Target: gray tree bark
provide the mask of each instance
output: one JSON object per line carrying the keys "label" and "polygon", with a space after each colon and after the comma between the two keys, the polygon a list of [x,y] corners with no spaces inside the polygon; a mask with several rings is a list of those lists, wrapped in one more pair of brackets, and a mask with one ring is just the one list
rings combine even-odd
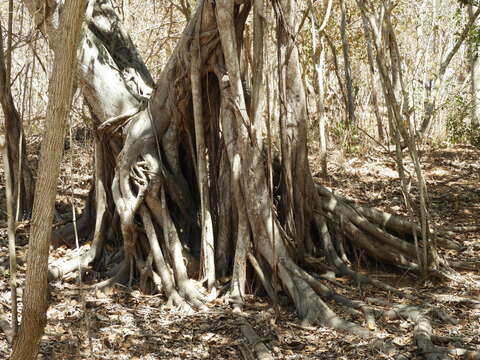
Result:
{"label": "gray tree bark", "polygon": [[[326,12],[324,19],[318,30],[313,12],[311,15],[311,26],[313,55],[316,80],[314,88],[316,92],[316,103],[319,126],[320,159],[322,170],[322,176],[326,178],[327,174],[327,143],[328,139],[326,122],[327,122],[325,111],[325,65],[326,53],[324,35],[324,31],[330,17],[333,1],[329,0],[327,5]],[[317,37],[317,30],[318,32],[318,40]]]}
{"label": "gray tree bark", "polygon": [[53,213],[57,189],[57,184],[64,141],[64,133],[71,104],[74,75],[72,71],[76,64],[76,50],[79,38],[82,20],[85,10],[85,0],[72,0],[65,3],[58,29],[61,33],[56,41],[51,43],[55,53],[55,57],[51,80],[49,86],[49,101],[47,109],[47,117],[46,131],[43,138],[38,173],[38,180],[35,193],[29,246],[25,289],[23,299],[22,321],[19,332],[14,341],[11,359],[16,360],[22,360],[35,359],[38,353],[40,340],[46,324],[46,312],[48,308],[48,299],[47,282],[49,249],[52,227]]}
{"label": "gray tree bark", "polygon": [[[13,197],[15,200],[15,209],[14,214],[18,213],[21,218],[28,217],[31,213],[33,197],[33,187],[34,183],[32,174],[28,166],[26,154],[26,144],[20,115],[15,105],[10,86],[10,75],[11,67],[9,57],[10,59],[11,44],[7,49],[7,54],[4,53],[3,44],[3,35],[0,28],[0,101],[4,115],[9,159],[8,159],[11,172],[11,179],[13,186]],[[19,208],[17,212],[17,199],[19,199],[18,204]],[[6,37],[11,40],[11,34]],[[11,25],[9,25],[9,31],[11,31]],[[9,22],[12,20],[9,15]]]}
{"label": "gray tree bark", "polygon": [[347,126],[354,124],[355,120],[355,99],[353,91],[353,84],[351,72],[350,58],[349,43],[347,37],[346,29],[347,23],[347,11],[346,2],[343,0],[340,1],[341,9],[341,20],[340,29],[342,41],[342,47],[344,63],[344,67],[345,79],[347,95],[346,99],[347,103],[346,103],[348,119],[347,120]]}
{"label": "gray tree bark", "polygon": [[[480,126],[480,67],[479,46],[476,42],[474,43],[470,43],[469,51],[470,63],[471,84],[472,104],[471,126],[472,125]],[[468,10],[469,18],[472,19],[474,15],[474,10],[478,10],[470,3],[468,5]],[[480,25],[476,19],[472,26],[478,27]]]}

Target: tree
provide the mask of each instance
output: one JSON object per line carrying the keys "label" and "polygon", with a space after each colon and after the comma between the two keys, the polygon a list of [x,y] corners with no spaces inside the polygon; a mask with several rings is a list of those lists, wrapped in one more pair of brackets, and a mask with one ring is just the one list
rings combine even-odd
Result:
{"label": "tree", "polygon": [[317,46],[317,32],[315,18],[312,10],[311,15],[311,20],[312,46],[315,72],[317,80],[314,83],[314,87],[316,94],[316,104],[319,126],[320,159],[322,168],[322,176],[327,177],[327,146],[326,123],[325,106],[324,102],[325,98],[325,86],[324,82],[325,72],[325,50],[324,31],[330,17],[332,5],[332,0],[329,0],[325,12],[325,17],[318,31],[319,37]]}
{"label": "tree", "polygon": [[[438,65],[438,70],[431,80],[429,81],[427,94],[425,104],[425,111],[418,132],[421,136],[425,135],[428,131],[435,113],[436,105],[441,90],[443,90],[445,86],[445,76],[449,65],[453,58],[460,48],[462,44],[467,37],[475,23],[476,20],[480,14],[480,8],[477,8],[476,11],[469,14],[469,21],[460,34],[458,38],[451,46],[449,50],[444,57],[443,56]],[[439,5],[436,1],[435,5]]]}
{"label": "tree", "polygon": [[28,264],[25,289],[23,299],[22,321],[18,334],[14,340],[11,359],[26,360],[36,358],[39,350],[39,345],[46,323],[46,313],[48,306],[47,276],[48,272],[48,257],[56,192],[63,146],[64,133],[72,99],[74,74],[71,69],[75,67],[77,46],[86,2],[82,0],[73,0],[64,2],[60,24],[54,37],[49,38],[55,53],[54,65],[49,90],[49,103],[47,111],[47,122],[45,134],[43,139],[33,209],[28,256]]}
{"label": "tree", "polygon": [[33,178],[26,160],[26,144],[19,112],[17,110],[11,91],[11,85],[10,81],[11,75],[12,36],[13,2],[9,1],[9,12],[7,42],[8,47],[5,55],[4,51],[3,36],[0,25],[0,101],[4,115],[9,159],[8,159],[12,177],[11,179],[13,186],[13,197],[17,208],[15,212],[17,220],[20,216],[27,217],[30,215],[33,199]]}
{"label": "tree", "polygon": [[[480,122],[480,61],[478,51],[478,39],[472,39],[469,50],[470,63],[471,85],[471,91],[473,104],[471,120],[471,124],[478,126]],[[474,7],[470,2],[468,5],[468,14],[470,19],[474,18]],[[478,26],[478,21],[477,20],[472,24],[475,30]]]}
{"label": "tree", "polygon": [[340,0],[341,10],[341,24],[340,29],[342,40],[342,45],[344,64],[344,68],[346,88],[347,92],[346,105],[348,113],[347,126],[349,126],[355,122],[355,106],[353,90],[351,71],[349,49],[349,44],[347,40],[346,27],[347,8],[344,0]]}
{"label": "tree", "polygon": [[[332,268],[360,283],[366,283],[398,293],[396,289],[357,273],[348,264],[347,246],[362,248],[372,257],[418,273],[421,269],[411,235],[413,231],[426,244],[418,227],[401,218],[348,203],[325,188],[314,184],[307,159],[306,113],[305,96],[295,35],[297,31],[296,2],[292,0],[272,0],[276,28],[277,73],[275,77],[279,92],[280,154],[272,154],[269,125],[262,115],[262,68],[267,50],[263,33],[264,1],[199,1],[177,46],[155,85],[136,49],[107,0],[91,1],[85,19],[86,25],[79,52],[78,83],[96,121],[95,178],[95,196],[85,214],[83,231],[87,231],[95,218],[91,251],[82,260],[83,266],[105,264],[104,250],[107,242],[117,250],[115,275],[97,286],[107,286],[118,281],[131,284],[137,275],[157,291],[162,291],[170,302],[187,310],[204,307],[205,295],[192,279],[205,280],[209,289],[214,287],[215,276],[232,275],[230,301],[237,310],[242,308],[247,278],[247,259],[274,303],[279,287],[287,294],[305,323],[323,324],[368,337],[375,321],[368,307],[336,293],[308,272],[307,268]],[[252,10],[254,19],[253,42],[253,81],[242,78],[241,59],[245,51],[245,23]],[[368,329],[341,319],[327,305],[324,299],[333,299],[344,306],[358,309],[366,315]],[[33,1],[23,0],[50,38],[55,25],[50,15],[58,10],[54,7],[48,12],[37,12]],[[50,270],[54,279],[75,268],[75,261]],[[448,276],[447,268],[441,266],[432,272],[437,276]],[[267,129],[266,140],[260,130]],[[319,260],[320,255],[325,255],[325,263]]]}

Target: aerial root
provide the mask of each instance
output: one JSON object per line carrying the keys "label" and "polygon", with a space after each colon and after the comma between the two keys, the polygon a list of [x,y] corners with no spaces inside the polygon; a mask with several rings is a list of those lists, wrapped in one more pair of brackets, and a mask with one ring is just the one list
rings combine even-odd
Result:
{"label": "aerial root", "polygon": [[148,279],[151,279],[155,288],[158,293],[161,293],[163,289],[162,282],[160,277],[153,269],[152,262],[153,264],[153,256],[150,252],[145,261],[140,258],[140,257],[136,259],[136,265],[139,272],[140,273],[139,286],[142,291],[147,292],[147,283]]}
{"label": "aerial root", "polygon": [[126,111],[125,113],[115,117],[110,118],[103,122],[97,129],[98,133],[109,134],[116,132],[120,127],[124,126],[127,122],[131,120],[131,118],[145,108],[145,104],[143,102],[140,107],[131,109]]}
{"label": "aerial root", "polygon": [[[153,259],[151,267],[156,266],[156,272],[151,270],[154,282],[161,283],[163,291],[168,300],[166,305],[177,307],[183,312],[190,313],[195,309],[204,310],[207,308],[205,304],[205,298],[198,289],[193,280],[188,278],[184,264],[175,263],[176,260],[183,262],[183,258],[176,256],[164,256],[156,231],[150,212],[146,205],[141,205],[139,211],[143,223],[150,248],[149,256]],[[148,271],[148,263],[143,262],[139,265],[143,270],[146,266]],[[179,274],[177,271],[183,266],[183,270]]]}
{"label": "aerial root", "polygon": [[255,271],[263,286],[268,295],[272,301],[272,303],[275,307],[278,303],[278,298],[276,293],[272,285],[272,279],[262,266],[257,260],[253,253],[249,252],[247,256],[250,263]]}

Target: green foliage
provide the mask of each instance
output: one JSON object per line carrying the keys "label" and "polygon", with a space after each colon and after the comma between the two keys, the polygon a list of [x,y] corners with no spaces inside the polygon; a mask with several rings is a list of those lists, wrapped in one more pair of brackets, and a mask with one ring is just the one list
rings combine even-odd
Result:
{"label": "green foliage", "polygon": [[453,102],[453,108],[448,117],[446,122],[447,134],[449,141],[454,144],[461,143],[468,143],[480,149],[480,126],[471,122],[470,120],[472,115],[473,108],[471,103],[465,102],[464,98],[460,96],[456,96]]}
{"label": "green foliage", "polygon": [[478,50],[478,49],[480,45],[480,27],[478,26],[473,26],[469,33],[468,42],[473,46]]}
{"label": "green foliage", "polygon": [[332,124],[329,128],[330,135],[333,141],[341,146],[345,153],[351,155],[358,155],[364,150],[362,146],[369,142],[366,142],[356,125],[351,125],[349,128],[344,121],[337,121],[332,123]]}

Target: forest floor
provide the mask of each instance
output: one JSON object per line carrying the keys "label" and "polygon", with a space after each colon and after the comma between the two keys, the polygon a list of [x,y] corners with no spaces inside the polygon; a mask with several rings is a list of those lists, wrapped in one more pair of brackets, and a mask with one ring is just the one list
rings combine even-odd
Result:
{"label": "forest floor", "polygon": [[[377,319],[375,337],[367,340],[322,327],[302,328],[291,306],[285,301],[275,312],[264,297],[247,295],[244,315],[235,314],[220,298],[208,304],[209,311],[190,314],[184,314],[166,306],[163,296],[145,296],[136,288],[130,289],[118,286],[106,293],[84,289],[82,297],[74,277],[52,284],[48,323],[41,347],[42,359],[242,359],[242,352],[247,344],[240,327],[247,321],[277,359],[390,359],[393,355],[378,345],[387,340],[396,345],[406,359],[422,359],[413,339],[413,323],[403,319],[399,320]],[[421,154],[431,201],[430,213],[433,228],[480,224],[480,151],[463,145],[447,148],[424,148]],[[434,322],[434,335],[452,338],[443,345],[451,348],[480,349],[480,272],[462,271],[464,283],[421,281],[415,274],[402,273],[386,265],[373,263],[359,252],[353,265],[362,272],[397,287],[406,293],[414,294],[448,312],[460,321],[455,325],[442,325]],[[348,156],[336,151],[330,154],[329,176],[326,180],[318,178],[318,159],[313,155],[310,160],[317,180],[343,196],[369,206],[399,214],[405,213],[398,178],[392,153],[379,149]],[[59,187],[58,210],[61,215],[71,213],[68,202],[71,192],[70,169],[74,169],[73,181],[76,202],[80,205],[88,193],[89,169],[88,154],[77,149],[72,164],[67,156]],[[10,314],[10,295],[8,281],[8,251],[3,198],[5,191],[0,188],[0,313]],[[344,286],[335,289],[348,297],[370,303],[371,297],[393,304],[412,304],[409,301],[368,286],[359,287],[343,278],[336,278]],[[449,260],[480,260],[480,228],[451,236],[466,246],[464,251],[440,251]],[[20,285],[24,283],[26,240],[18,244]],[[51,252],[51,261],[61,261],[66,256],[73,256],[74,251],[61,247]],[[8,358],[10,347],[4,334],[0,332],[0,358]],[[344,317],[364,325],[364,318],[357,318],[331,303],[332,308]],[[372,307],[379,310],[388,309],[377,302]],[[412,186],[412,196],[417,195],[416,188]],[[466,303],[465,298],[474,299]]]}

